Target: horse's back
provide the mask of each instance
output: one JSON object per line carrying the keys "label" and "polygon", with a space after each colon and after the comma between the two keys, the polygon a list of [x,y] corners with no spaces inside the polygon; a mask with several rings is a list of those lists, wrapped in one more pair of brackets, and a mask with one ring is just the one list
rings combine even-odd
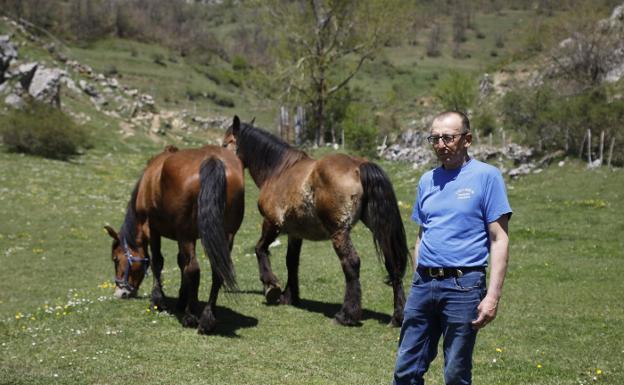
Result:
{"label": "horse's back", "polygon": [[243,206],[243,170],[240,161],[232,151],[216,146],[207,145],[199,148],[163,152],[155,157],[148,166],[150,175],[149,180],[145,184],[145,192],[149,195],[145,200],[145,205],[150,221],[150,227],[155,228],[162,235],[171,239],[178,239],[180,234],[185,234],[189,238],[197,239],[197,198],[200,188],[200,177],[199,172],[203,161],[209,158],[214,157],[221,160],[225,167],[227,182],[227,190],[226,215],[238,217],[233,221],[226,221],[226,227],[233,227],[237,230],[242,220],[242,212],[239,206]]}

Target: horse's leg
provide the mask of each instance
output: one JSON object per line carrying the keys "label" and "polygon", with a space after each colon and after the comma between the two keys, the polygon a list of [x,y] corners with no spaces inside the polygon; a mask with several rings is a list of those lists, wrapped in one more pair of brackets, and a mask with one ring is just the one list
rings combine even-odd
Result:
{"label": "horse's leg", "polygon": [[361,289],[359,279],[360,259],[350,239],[349,230],[339,230],[333,234],[331,238],[334,249],[340,259],[346,282],[344,301],[341,309],[335,316],[335,320],[342,325],[358,325],[361,318]]}
{"label": "horse's leg", "polygon": [[[393,288],[394,300],[394,310],[393,315],[389,324],[390,326],[401,327],[404,317],[405,296],[403,288],[403,283],[400,277],[396,277],[391,278],[391,283]],[[390,272],[390,278],[392,275]]]}
{"label": "horse's leg", "polygon": [[289,236],[288,241],[288,246],[286,258],[286,263],[288,274],[288,278],[286,286],[280,298],[280,304],[291,304],[298,305],[300,301],[299,291],[298,274],[300,255],[302,243],[302,239]]}
{"label": "horse's leg", "polygon": [[151,230],[150,247],[152,253],[151,266],[153,277],[153,284],[151,296],[151,307],[155,309],[162,310],[164,309],[163,305],[165,296],[162,287],[161,273],[164,265],[164,259],[161,250],[161,239],[160,235]]}
{"label": "horse's leg", "polygon": [[200,281],[200,268],[195,253],[195,241],[178,241],[179,250],[178,259],[178,265],[181,271],[181,282],[179,294],[178,311],[184,311],[184,315],[182,319],[182,325],[186,327],[196,327],[198,324],[196,313],[196,309],[198,304],[198,289]]}
{"label": "horse's leg", "polygon": [[281,294],[281,290],[277,278],[272,271],[269,258],[270,254],[269,250],[269,245],[276,239],[279,234],[278,229],[265,219],[262,228],[262,233],[261,237],[257,243],[255,250],[258,262],[260,279],[263,284],[264,293],[267,303],[273,304],[278,302]]}
{"label": "horse's leg", "polygon": [[216,323],[216,318],[215,314],[216,308],[216,304],[219,291],[222,285],[223,281],[213,270],[212,273],[212,283],[210,295],[209,300],[202,313],[200,320],[199,319],[198,332],[200,334],[206,334],[210,332],[215,329]]}

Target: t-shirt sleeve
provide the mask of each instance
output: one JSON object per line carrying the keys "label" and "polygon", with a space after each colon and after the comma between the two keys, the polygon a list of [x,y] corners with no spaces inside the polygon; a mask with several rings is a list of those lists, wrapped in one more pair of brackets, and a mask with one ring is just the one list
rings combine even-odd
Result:
{"label": "t-shirt sleeve", "polygon": [[422,197],[422,178],[418,185],[416,198],[415,199],[412,212],[411,219],[419,225],[422,225],[420,201]]}
{"label": "t-shirt sleeve", "polygon": [[512,210],[509,203],[503,178],[499,171],[496,168],[489,176],[487,180],[486,193],[484,197],[484,213],[487,223],[491,223],[499,219],[503,214],[509,214],[509,218],[511,218]]}

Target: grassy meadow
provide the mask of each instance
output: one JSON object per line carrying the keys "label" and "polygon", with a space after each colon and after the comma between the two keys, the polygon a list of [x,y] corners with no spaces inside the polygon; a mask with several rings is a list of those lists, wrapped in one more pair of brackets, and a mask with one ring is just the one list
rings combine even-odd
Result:
{"label": "grassy meadow", "polygon": [[[354,243],[362,259],[361,275],[364,315],[361,327],[340,327],[331,322],[342,301],[344,281],[340,266],[329,242],[304,242],[300,271],[302,305],[298,307],[264,305],[253,249],[259,235],[261,220],[256,208],[257,189],[248,177],[245,219],[235,241],[233,255],[241,292],[220,294],[216,334],[200,337],[194,329],[183,329],[176,315],[148,311],[151,276],[143,283],[138,300],[114,300],[110,240],[102,225],[120,226],[132,186],[146,161],[162,147],[131,138],[129,142],[104,149],[100,147],[69,163],[0,152],[0,384],[388,384],[391,379],[399,329],[386,327],[392,308],[392,290],[383,283],[384,269],[376,259],[369,231],[361,224],[354,229]],[[624,384],[624,309],[622,299],[624,211],[622,170],[585,170],[584,165],[570,162],[507,184],[514,213],[510,226],[511,247],[509,271],[498,319],[480,333],[475,354],[474,382],[480,384]],[[382,163],[394,183],[411,247],[417,229],[408,219],[417,181],[423,170],[413,170],[410,165]],[[179,282],[175,243],[164,240],[165,270],[165,292],[175,301]],[[282,244],[271,249],[274,270],[282,280],[286,277],[284,261],[286,238],[280,237]],[[203,278],[199,299],[206,301],[209,289],[209,263],[202,257]],[[429,384],[442,384],[440,356],[427,375]],[[404,279],[409,288],[410,274]]]}

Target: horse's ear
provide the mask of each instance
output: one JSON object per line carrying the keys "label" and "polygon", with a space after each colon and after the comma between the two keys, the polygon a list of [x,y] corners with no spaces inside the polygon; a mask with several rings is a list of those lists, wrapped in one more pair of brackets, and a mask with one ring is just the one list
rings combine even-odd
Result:
{"label": "horse's ear", "polygon": [[114,240],[119,241],[119,238],[117,233],[114,229],[109,226],[104,226],[104,227],[110,236]]}
{"label": "horse's ear", "polygon": [[254,116],[249,124],[250,124],[252,127],[255,121],[256,117]]}
{"label": "horse's ear", "polygon": [[236,136],[237,136],[240,130],[240,120],[238,116],[236,115],[235,114],[233,121],[232,129],[232,133]]}

